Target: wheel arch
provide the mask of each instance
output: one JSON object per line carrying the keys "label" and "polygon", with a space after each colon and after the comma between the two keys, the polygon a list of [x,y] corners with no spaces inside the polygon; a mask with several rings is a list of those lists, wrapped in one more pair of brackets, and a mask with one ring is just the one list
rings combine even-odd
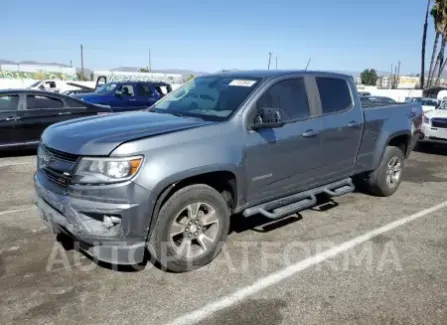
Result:
{"label": "wheel arch", "polygon": [[215,189],[222,194],[228,205],[231,211],[235,209],[238,204],[240,191],[238,188],[238,182],[240,182],[240,178],[238,176],[237,170],[234,166],[225,164],[223,165],[209,166],[183,171],[173,175],[165,179],[154,188],[154,193],[158,193],[155,205],[151,215],[148,235],[150,234],[156,223],[161,206],[178,190],[187,186],[195,184],[206,184]]}

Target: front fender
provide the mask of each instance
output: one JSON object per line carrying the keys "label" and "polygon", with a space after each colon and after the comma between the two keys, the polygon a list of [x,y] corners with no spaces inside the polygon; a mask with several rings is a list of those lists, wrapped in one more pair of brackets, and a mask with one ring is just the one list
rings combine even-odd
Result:
{"label": "front fender", "polygon": [[203,175],[208,173],[217,172],[230,172],[235,176],[236,180],[237,188],[240,188],[242,181],[242,179],[239,167],[236,165],[227,163],[225,164],[218,164],[198,167],[180,171],[176,173],[164,178],[159,181],[151,191],[158,195],[165,189],[171,185],[179,182],[191,177]]}

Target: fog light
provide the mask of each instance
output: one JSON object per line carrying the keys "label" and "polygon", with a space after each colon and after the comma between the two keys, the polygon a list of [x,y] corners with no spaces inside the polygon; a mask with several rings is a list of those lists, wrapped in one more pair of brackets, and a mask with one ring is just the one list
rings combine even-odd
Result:
{"label": "fog light", "polygon": [[109,216],[105,215],[103,221],[104,225],[108,228],[111,228],[120,223],[120,218],[113,216]]}

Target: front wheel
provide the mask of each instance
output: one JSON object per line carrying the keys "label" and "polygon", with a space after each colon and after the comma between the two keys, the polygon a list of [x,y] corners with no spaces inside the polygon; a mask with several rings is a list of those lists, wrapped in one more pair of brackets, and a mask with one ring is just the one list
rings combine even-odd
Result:
{"label": "front wheel", "polygon": [[379,166],[375,171],[371,173],[367,181],[368,189],[373,194],[384,197],[390,196],[396,192],[400,184],[404,167],[404,154],[400,148],[393,146],[388,146],[385,150],[382,160]]}
{"label": "front wheel", "polygon": [[151,234],[149,242],[149,250],[155,257],[162,267],[173,272],[186,272],[208,264],[218,255],[228,234],[229,228],[229,211],[226,203],[221,194],[211,187],[203,184],[198,184],[185,187],[173,194],[163,205],[157,218],[156,224]]}

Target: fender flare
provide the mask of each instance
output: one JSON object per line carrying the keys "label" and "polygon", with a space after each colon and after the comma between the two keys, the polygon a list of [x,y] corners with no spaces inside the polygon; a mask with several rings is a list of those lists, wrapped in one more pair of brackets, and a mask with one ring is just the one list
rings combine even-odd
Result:
{"label": "fender flare", "polygon": [[240,186],[238,182],[241,182],[241,178],[238,174],[238,166],[231,164],[219,164],[215,165],[212,165],[194,168],[179,172],[172,175],[162,181],[152,190],[157,196],[156,202],[151,214],[150,218],[150,222],[147,240],[153,229],[158,218],[158,214],[161,208],[162,202],[172,193],[176,190],[176,185],[180,182],[188,178],[205,174],[213,172],[230,172],[235,176],[236,180],[236,190],[238,194]]}
{"label": "fender flare", "polygon": [[411,133],[407,130],[403,130],[405,131],[398,131],[393,133],[388,136],[386,140],[381,147],[380,155],[376,155],[373,166],[373,170],[375,170],[379,165],[383,158],[386,148],[391,141],[395,138],[401,136],[407,136],[407,152],[411,142]]}

